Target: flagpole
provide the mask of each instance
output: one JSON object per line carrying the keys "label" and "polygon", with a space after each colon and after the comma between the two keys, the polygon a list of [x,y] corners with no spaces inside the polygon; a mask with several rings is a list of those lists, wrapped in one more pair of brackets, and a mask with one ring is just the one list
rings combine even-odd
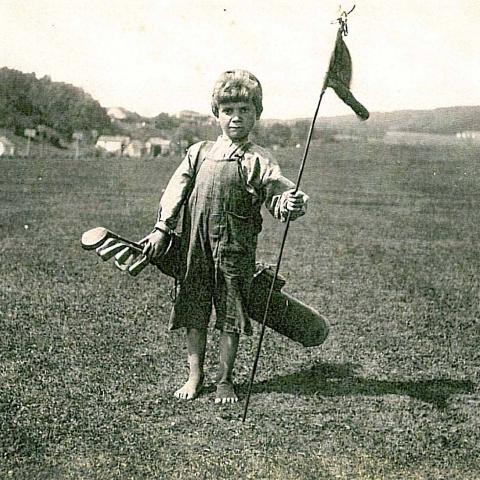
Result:
{"label": "flagpole", "polygon": [[[274,287],[278,276],[290,223],[291,219],[291,211],[289,211],[287,217],[279,253],[273,278],[271,284],[265,308],[260,335],[255,358],[251,373],[242,421],[245,422],[246,418],[253,384],[257,368],[266,327],[266,320],[267,320],[273,294]],[[326,88],[326,81],[324,83],[309,130],[301,164],[299,170],[294,191],[295,194],[298,191],[303,174],[316,121],[320,107]]]}
{"label": "flagpole", "polygon": [[[357,101],[350,91],[351,69],[351,59],[347,48],[342,38],[348,34],[347,21],[348,15],[355,9],[355,4],[349,12],[345,11],[341,12],[340,17],[335,20],[339,23],[335,45],[330,61],[330,64],[326,74],[315,112],[311,122],[302,160],[299,170],[295,188],[293,193],[297,193],[303,174],[316,121],[322,100],[327,87],[331,87],[335,92],[347,105],[351,107],[356,114],[360,119],[365,120],[369,117],[369,113],[367,109]],[[242,421],[245,422],[254,380],[258,364],[268,316],[274,288],[278,275],[291,219],[291,211],[289,211],[287,217],[286,223],[274,274],[267,299],[262,324],[258,345],[250,379]]]}

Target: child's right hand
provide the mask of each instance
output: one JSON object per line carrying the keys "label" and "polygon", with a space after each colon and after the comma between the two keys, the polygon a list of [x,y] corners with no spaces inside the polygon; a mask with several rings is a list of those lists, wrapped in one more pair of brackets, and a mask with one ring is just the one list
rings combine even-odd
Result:
{"label": "child's right hand", "polygon": [[144,246],[143,251],[143,255],[147,256],[149,260],[153,260],[158,257],[165,253],[168,246],[170,240],[169,235],[162,231],[157,229],[156,229],[139,242],[141,244]]}

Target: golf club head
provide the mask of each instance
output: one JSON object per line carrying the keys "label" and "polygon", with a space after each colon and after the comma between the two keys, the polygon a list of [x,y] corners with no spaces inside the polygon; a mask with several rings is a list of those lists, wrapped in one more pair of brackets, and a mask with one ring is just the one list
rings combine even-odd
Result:
{"label": "golf club head", "polygon": [[143,270],[150,261],[143,253],[144,246],[142,241],[136,242],[126,239],[104,227],[97,227],[87,231],[82,235],[81,242],[82,247],[86,250],[94,250],[105,262],[115,256],[115,267],[122,271],[128,271],[130,275],[135,276]]}
{"label": "golf club head", "polygon": [[98,255],[105,261],[109,260],[117,254],[127,246],[122,242],[120,241],[114,241],[113,243],[107,246],[99,248],[97,250]]}
{"label": "golf club head", "polygon": [[131,250],[129,247],[126,247],[118,253],[115,257],[115,262],[114,260],[115,267],[122,271],[126,271],[130,266],[136,259],[138,257],[139,253]]}
{"label": "golf club head", "polygon": [[108,238],[112,238],[111,232],[107,229],[103,227],[97,227],[83,233],[81,239],[81,243],[82,247],[86,250],[92,250],[96,249],[102,245]]}
{"label": "golf club head", "polygon": [[134,252],[129,246],[127,246],[124,248],[119,252],[115,255],[115,261],[121,264],[125,263],[126,261]]}
{"label": "golf club head", "polygon": [[140,256],[141,257],[128,267],[128,272],[130,275],[135,277],[137,275],[148,265],[149,261],[148,257],[144,255],[140,255]]}
{"label": "golf club head", "polygon": [[108,248],[108,247],[114,245],[116,242],[117,241],[113,238],[107,238],[102,244],[95,249],[95,251],[99,256],[101,253],[103,249]]}

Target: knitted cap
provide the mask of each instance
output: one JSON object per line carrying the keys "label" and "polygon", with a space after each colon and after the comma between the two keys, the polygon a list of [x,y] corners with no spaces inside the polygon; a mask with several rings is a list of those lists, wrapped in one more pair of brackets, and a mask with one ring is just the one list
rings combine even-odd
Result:
{"label": "knitted cap", "polygon": [[211,105],[213,114],[218,118],[219,104],[228,102],[243,101],[247,101],[252,100],[256,110],[256,116],[258,120],[263,110],[262,99],[262,88],[258,79],[251,73],[245,70],[237,69],[227,71],[222,74],[217,81],[214,86]]}

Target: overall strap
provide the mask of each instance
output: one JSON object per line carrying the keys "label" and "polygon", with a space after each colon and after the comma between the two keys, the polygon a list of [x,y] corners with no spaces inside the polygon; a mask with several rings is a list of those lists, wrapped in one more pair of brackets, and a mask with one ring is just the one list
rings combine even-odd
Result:
{"label": "overall strap", "polygon": [[[206,156],[205,153],[206,148],[205,148],[208,143],[207,141],[203,141],[196,144],[190,147],[192,151],[194,158],[193,164],[194,170],[190,184],[188,190],[185,195],[181,201],[179,208],[179,213],[183,208],[187,204],[194,187],[197,174]],[[160,214],[160,206],[157,215],[157,222]]]}
{"label": "overall strap", "polygon": [[[194,188],[197,175],[207,155],[207,149],[208,141],[204,141],[199,144],[195,153],[194,167],[194,171],[190,185],[189,191],[187,193],[182,202],[182,206],[184,210],[185,210],[190,197],[192,193]],[[185,214],[185,212],[182,213]]]}
{"label": "overall strap", "polygon": [[240,146],[236,146],[238,147],[231,153],[230,158],[234,158],[241,159],[243,158],[246,152],[250,147],[252,144],[252,142],[248,141],[246,143]]}
{"label": "overall strap", "polygon": [[207,141],[202,141],[199,146],[195,156],[194,167],[194,174],[192,180],[192,185],[196,184],[195,183],[196,177],[200,168],[204,161],[208,153],[207,148],[209,142]]}
{"label": "overall strap", "polygon": [[[194,188],[197,175],[207,155],[207,149],[208,141],[204,141],[194,147],[198,148],[196,152],[194,152],[195,157],[194,164],[194,171],[191,182],[189,190],[183,200],[181,208],[182,214],[183,219],[185,219],[188,201],[192,193]],[[181,281],[176,274],[174,277],[174,286],[170,292],[170,296],[173,303],[177,302],[176,301],[177,295],[181,282]]]}
{"label": "overall strap", "polygon": [[242,161],[244,158],[246,152],[250,147],[253,144],[249,141],[242,145],[244,146],[238,148],[235,152],[236,153],[238,152],[237,156],[234,159],[236,160],[238,169],[238,173],[241,179],[246,190],[248,191],[247,186],[247,180],[243,171],[242,165]]}

